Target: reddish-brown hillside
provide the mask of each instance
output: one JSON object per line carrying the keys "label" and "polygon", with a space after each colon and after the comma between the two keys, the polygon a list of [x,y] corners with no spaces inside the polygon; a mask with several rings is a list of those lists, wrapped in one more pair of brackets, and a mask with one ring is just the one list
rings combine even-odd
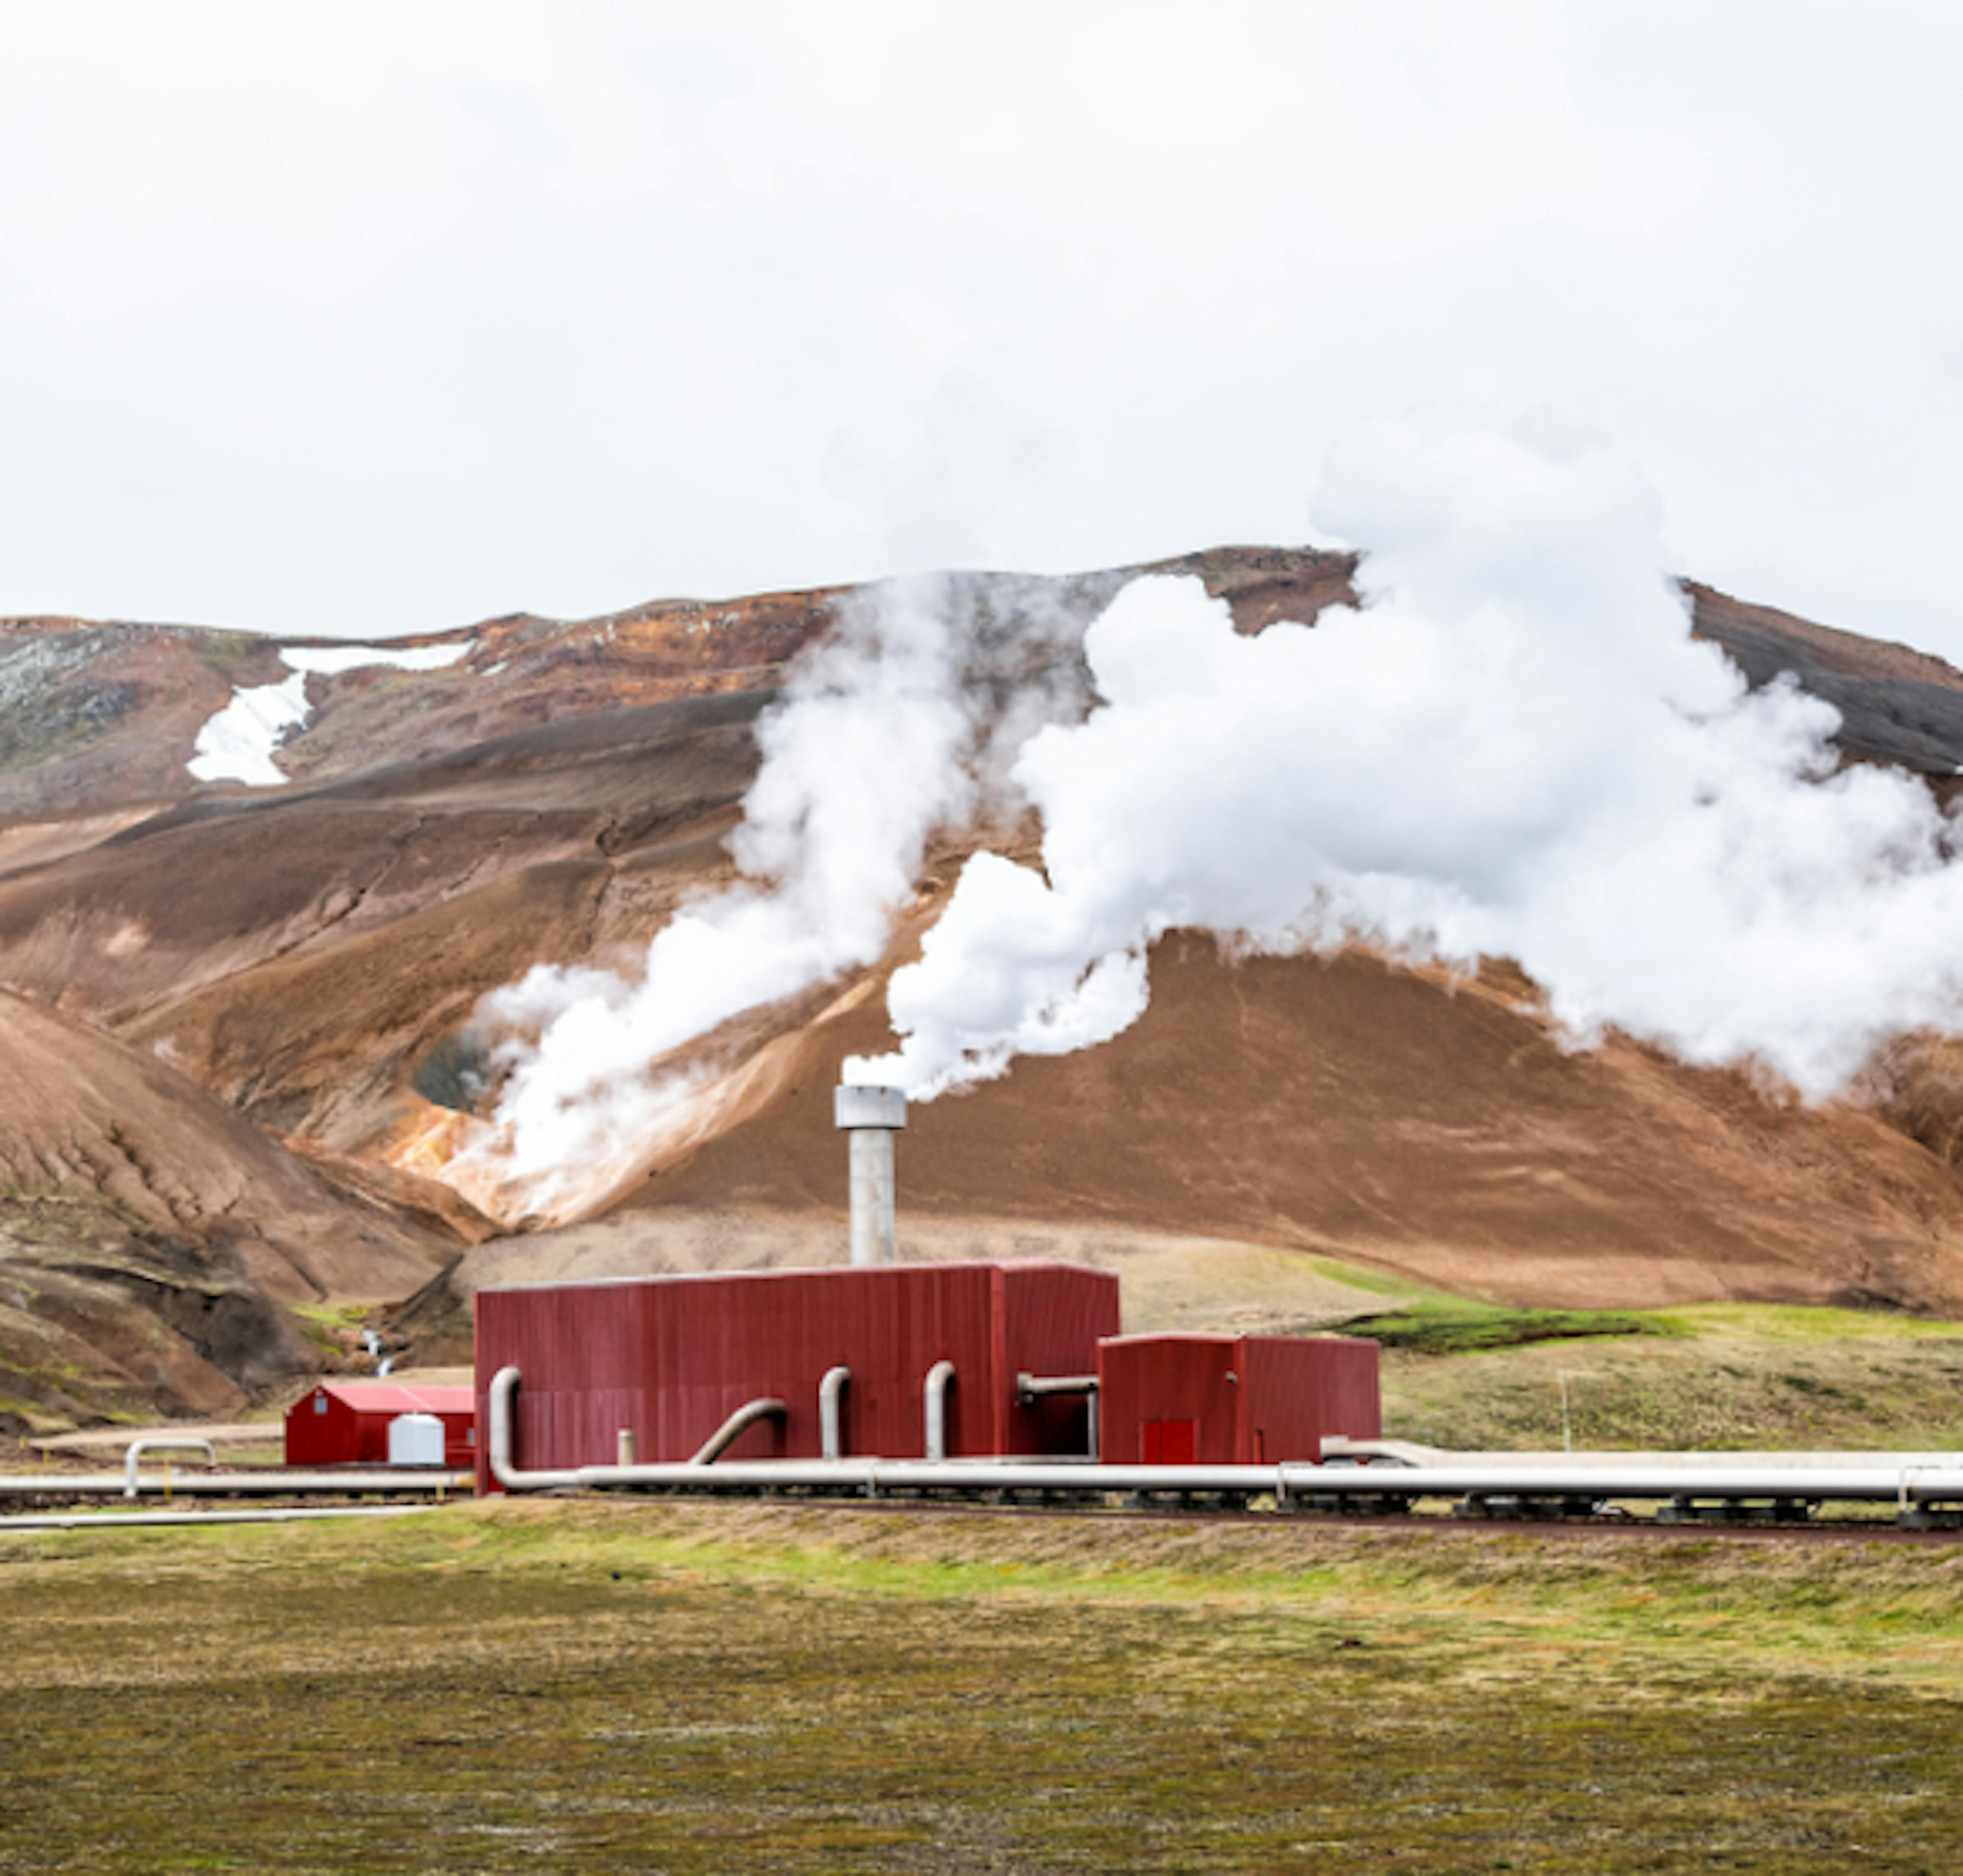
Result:
{"label": "reddish-brown hillside", "polygon": [[[1872,1114],[1840,1105],[1816,1110],[1767,1098],[1743,1075],[1692,1069],[1618,1037],[1587,1053],[1563,1050],[1504,972],[1459,985],[1351,951],[1331,960],[1225,960],[1211,941],[1175,935],[1154,950],[1153,1003],[1136,1028],[1093,1052],[1019,1063],[1006,1079],[913,1109],[900,1151],[905,1206],[927,1215],[1102,1220],[1157,1230],[1238,1236],[1385,1266],[1442,1286],[1533,1304],[1613,1306],[1740,1297],[1963,1310],[1963,1186],[1950,1168]],[[740,1122],[616,1201],[627,1207],[838,1207],[843,1155],[828,1111],[840,1060],[885,1044],[882,999],[873,996],[799,1032]]]}
{"label": "reddish-brown hillside", "polygon": [[[309,719],[277,751],[286,786],[199,785],[184,768],[199,728],[238,687],[280,681],[280,641],[181,629],[15,621],[0,627],[0,979],[17,1098],[0,1110],[0,1152],[37,1211],[0,1253],[0,1278],[152,1232],[180,1245],[196,1279],[271,1298],[406,1293],[437,1252],[481,1239],[489,1223],[422,1179],[463,1129],[476,1000],[540,960],[629,965],[685,896],[731,877],[725,843],[757,762],[754,728],[796,653],[831,629],[847,596],[828,591],[708,604],[662,601],[591,621],[509,618],[428,640],[463,654],[439,670],[372,666],[308,680]],[[1963,1105],[1951,1044],[1904,1045],[1879,1105],[1804,1110],[1619,1041],[1584,1054],[1558,1049],[1501,970],[1466,986],[1367,957],[1228,964],[1207,942],[1174,935],[1155,954],[1154,1005],[1135,1031],[1090,1055],[1019,1064],[1004,1082],[919,1111],[902,1150],[905,1199],[917,1215],[1113,1223],[1324,1250],[1521,1300],[1630,1301],[1699,1295],[1861,1298],[1920,1308],[1963,1308],[1963,1189],[1953,1166]],[[882,969],[734,1023],[713,1044],[728,1076],[696,1135],[591,1202],[616,1214],[836,1210],[843,1185],[828,1094],[840,1057],[882,1044]],[[1693,588],[1696,624],[1760,684],[1785,670],[1837,704],[1850,756],[1903,764],[1945,789],[1963,758],[1963,677],[1940,662]],[[1168,563],[1228,598],[1247,632],[1347,598],[1353,563],[1343,555],[1241,548]],[[1127,573],[1055,581],[966,576],[975,617],[999,621],[1026,608],[1087,623]],[[122,1364],[84,1323],[139,1313],[175,1336],[157,1284],[135,1276],[61,1330]],[[965,848],[951,840],[886,964],[917,941]],[[48,1168],[48,1127],[95,1143]],[[187,1366],[154,1389],[184,1402],[206,1399]]]}
{"label": "reddish-brown hillside", "polygon": [[155,1058],[27,1000],[0,993],[0,1418],[10,1425],[117,1409],[235,1407],[246,1389],[311,1368],[315,1360],[284,1306],[336,1297],[395,1296],[424,1281],[436,1269],[444,1241],[405,1223],[396,1211],[338,1188],[222,1102]]}

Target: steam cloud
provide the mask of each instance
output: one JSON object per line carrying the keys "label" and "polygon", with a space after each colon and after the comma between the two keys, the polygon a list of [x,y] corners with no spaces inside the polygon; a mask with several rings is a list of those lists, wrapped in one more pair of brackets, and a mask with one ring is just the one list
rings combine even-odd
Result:
{"label": "steam cloud", "polygon": [[1040,722],[1081,714],[1086,701],[1074,643],[1083,625],[1048,585],[975,576],[940,576],[885,583],[847,603],[831,634],[799,660],[783,703],[759,725],[762,762],[732,847],[744,882],[685,909],[655,937],[636,980],[588,967],[536,966],[520,981],[480,1000],[476,1024],[501,1037],[490,1054],[501,1086],[490,1123],[452,1163],[451,1175],[496,1189],[500,1207],[546,1215],[626,1175],[685,1112],[713,1072],[700,1061],[664,1061],[730,1018],[874,961],[885,948],[895,911],[910,900],[929,836],[939,825],[972,822],[987,801],[1006,799],[1007,763]]}
{"label": "steam cloud", "polygon": [[1814,1098],[1840,1090],[1887,1036],[1963,1015],[1963,880],[1949,821],[1913,777],[1838,763],[1836,711],[1783,680],[1754,694],[1716,649],[1691,639],[1686,601],[1664,568],[1658,504],[1639,474],[1598,443],[1556,424],[1430,412],[1361,434],[1331,459],[1318,521],[1366,547],[1359,606],[1244,637],[1196,580],[1052,582],[953,576],[873,588],[794,672],[786,702],[761,724],[762,765],[733,847],[744,882],[682,912],[653,940],[638,981],[587,968],[541,967],[479,1005],[503,1080],[491,1124],[452,1166],[486,1169],[505,1209],[562,1213],[627,1175],[685,1116],[713,1069],[686,1047],[732,1018],[875,961],[914,887],[932,833],[1033,805],[1043,827],[1040,871],[985,851],[967,863],[943,916],[889,990],[897,1052],[847,1063],[851,1079],[898,1084],[917,1100],[1001,1073],[1017,1055],[1066,1053],[1115,1037],[1147,1007],[1148,947],[1174,928],[1210,929],[1241,952],[1295,954],[1362,939],[1403,959],[1518,960],[1568,1039],[1584,1045],[1612,1025],[1699,1063],[1759,1063]]}
{"label": "steam cloud", "polygon": [[1173,928],[1206,928],[1255,953],[1326,950],[1359,938],[1407,959],[1515,958],[1542,989],[1555,1021],[1577,1044],[1613,1025],[1701,1064],[1757,1061],[1814,1098],[1841,1089],[1884,1037],[1924,1025],[1953,1028],[1962,1004],[1963,879],[1947,821],[1920,783],[1899,772],[1837,766],[1835,710],[1782,681],[1753,694],[1718,650],[1690,638],[1686,601],[1664,573],[1658,503],[1638,474],[1597,443],[1546,419],[1507,423],[1434,411],[1364,433],[1331,457],[1318,520],[1369,550],[1359,581],[1363,604],[1243,638],[1196,581],[1142,579],[1125,589],[1085,636],[1099,704],[1083,722],[1049,724],[1028,739],[1010,774],[1042,816],[1042,871],[984,852],[969,861],[918,963],[895,973],[889,996],[898,1052],[847,1064],[852,1079],[899,1084],[918,1099],[1000,1073],[1017,1055],[1065,1053],[1116,1035],[1147,1006],[1147,948]]}

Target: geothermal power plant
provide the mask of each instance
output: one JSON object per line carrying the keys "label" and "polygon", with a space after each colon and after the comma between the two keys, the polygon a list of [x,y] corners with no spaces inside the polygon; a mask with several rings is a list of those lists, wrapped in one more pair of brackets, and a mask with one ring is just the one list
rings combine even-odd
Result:
{"label": "geothermal power plant", "polygon": [[[1646,1504],[1660,1522],[1803,1523],[1829,1503],[1886,1507],[1907,1528],[1963,1528],[1963,1467],[1952,1454],[1453,1454],[1382,1439],[1376,1342],[1350,1336],[1122,1332],[1119,1279],[1108,1270],[1050,1260],[905,1262],[898,1253],[895,1137],[905,1127],[905,1100],[894,1089],[844,1086],[835,1092],[834,1121],[847,1137],[850,1261],[836,1265],[488,1287],[476,1292],[474,1385],[423,1388],[379,1381],[322,1381],[287,1412],[284,1467],[230,1470],[200,1438],[138,1439],[116,1473],[0,1476],[0,1496],[370,1499],[568,1490],[969,1499],[1244,1510],[1396,1512],[1444,1499],[1460,1516],[1625,1517]],[[185,1516],[306,1517],[325,1512],[285,1509]],[[186,1468],[187,1448],[213,1463]]]}
{"label": "geothermal power plant", "polygon": [[[1443,1498],[1460,1516],[1619,1517],[1646,1503],[1660,1522],[1803,1523],[1830,1502],[1891,1508],[1905,1527],[1963,1527],[1963,1467],[1946,1454],[1478,1454],[1420,1448],[1382,1439],[1377,1344],[1353,1336],[1122,1332],[1119,1279],[1108,1270],[1055,1261],[906,1262],[898,1255],[895,1139],[906,1125],[905,1099],[892,1088],[839,1087],[834,1120],[846,1138],[849,1260],[837,1265],[488,1287],[476,1293],[474,1385],[423,1388],[379,1381],[323,1380],[292,1404],[285,1417],[285,1467],[249,1471],[184,1465],[201,1439],[139,1439],[116,1473],[0,1477],[0,1496],[370,1499],[569,1490],[972,1499],[1222,1509],[1395,1512]],[[312,1516],[309,1509],[190,1515]]]}
{"label": "geothermal power plant", "polygon": [[1399,1509],[1443,1496],[1465,1515],[1587,1517],[1647,1500],[1664,1519],[1801,1521],[1828,1502],[1892,1503],[1904,1525],[1950,1525],[1963,1515],[1963,1470],[1948,1459],[1871,1455],[1851,1464],[1795,1456],[1584,1458],[1437,1454],[1381,1441],[1377,1344],[1353,1337],[1122,1333],[1119,1279],[1097,1268],[1036,1260],[909,1264],[898,1257],[895,1137],[906,1124],[904,1097],[890,1088],[838,1089],[834,1118],[848,1140],[850,1262],[837,1267],[661,1276],[481,1289],[476,1297],[476,1480],[479,1492],[588,1490],[1107,1499],[1299,1509]]}
{"label": "geothermal power plant", "polygon": [[[835,1121],[848,1140],[850,1262],[843,1267],[656,1277],[481,1290],[475,1298],[478,1421],[495,1432],[476,1457],[479,1490],[492,1491],[557,1483],[629,1483],[680,1466],[687,1483],[717,1463],[725,1478],[762,1482],[756,1470],[895,1461],[930,1467],[1021,1461],[1066,1470],[1069,1483],[1094,1483],[1090,1471],[1113,1465],[1239,1467],[1321,1456],[1324,1440],[1375,1440],[1380,1429],[1375,1345],[1351,1338],[1121,1334],[1119,1281],[1107,1271],[1052,1262],[903,1263],[897,1253],[895,1135],[905,1127],[905,1097],[893,1089],[844,1086],[835,1092]],[[786,1482],[822,1482],[822,1473],[785,1471]]]}

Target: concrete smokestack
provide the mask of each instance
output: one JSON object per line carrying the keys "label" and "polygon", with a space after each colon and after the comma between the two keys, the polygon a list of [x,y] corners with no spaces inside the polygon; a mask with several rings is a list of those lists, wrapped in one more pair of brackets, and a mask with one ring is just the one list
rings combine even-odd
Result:
{"label": "concrete smokestack", "polygon": [[850,1262],[855,1265],[889,1263],[896,1260],[895,1188],[893,1135],[906,1125],[906,1103],[900,1090],[889,1087],[841,1086],[834,1091],[834,1124],[850,1135]]}

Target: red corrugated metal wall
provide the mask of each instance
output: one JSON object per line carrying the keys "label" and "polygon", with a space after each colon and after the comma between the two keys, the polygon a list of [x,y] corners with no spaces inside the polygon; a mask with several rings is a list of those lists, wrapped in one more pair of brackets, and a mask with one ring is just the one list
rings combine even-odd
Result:
{"label": "red corrugated metal wall", "polygon": [[347,1401],[323,1389],[315,1389],[287,1409],[285,1421],[285,1460],[290,1467],[353,1463],[358,1458],[360,1434],[358,1415]]}
{"label": "red corrugated metal wall", "polygon": [[[1238,1341],[1228,1336],[1196,1335],[1126,1336],[1104,1340],[1097,1352],[1100,1456],[1107,1464],[1183,1463],[1189,1452],[1193,1461],[1232,1464],[1236,1458],[1237,1385],[1226,1377],[1234,1371]],[[1174,1456],[1166,1454],[1169,1439]]]}
{"label": "red corrugated metal wall", "polygon": [[1381,1434],[1378,1344],[1360,1339],[1331,1336],[1302,1338],[1250,1337],[1242,1339],[1237,1356],[1244,1411],[1243,1458],[1248,1463],[1319,1460],[1324,1435],[1373,1440]]}
{"label": "red corrugated metal wall", "polygon": [[1106,1339],[1099,1346],[1100,1457],[1108,1464],[1257,1464],[1319,1458],[1323,1435],[1375,1438],[1380,1432],[1377,1344],[1359,1339],[1256,1337],[1190,1334]]}
{"label": "red corrugated metal wall", "polygon": [[[1015,1375],[1092,1373],[1097,1340],[1119,1326],[1118,1281],[1111,1273],[1065,1265],[1021,1262],[727,1273],[482,1291],[475,1298],[478,1413],[487,1426],[489,1381],[506,1365],[521,1371],[514,1415],[515,1461],[522,1467],[543,1469],[613,1462],[619,1429],[632,1429],[643,1461],[686,1460],[739,1406],[763,1396],[784,1400],[787,1418],[753,1426],[728,1450],[730,1459],[819,1455],[818,1384],[834,1364],[853,1371],[843,1401],[846,1451],[905,1458],[924,1452],[924,1380],[942,1358],[956,1365],[947,1420],[950,1455],[1082,1451],[1083,1409],[1067,1401],[1017,1406]],[[489,1488],[487,1464],[479,1459],[479,1486]]]}

